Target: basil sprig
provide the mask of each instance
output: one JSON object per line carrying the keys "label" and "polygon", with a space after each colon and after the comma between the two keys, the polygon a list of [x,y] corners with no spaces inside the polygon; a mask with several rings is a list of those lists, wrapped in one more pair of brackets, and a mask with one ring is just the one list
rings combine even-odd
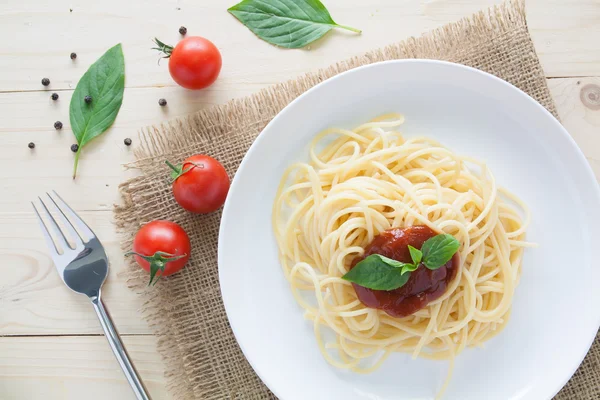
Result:
{"label": "basil sprig", "polygon": [[90,141],[107,130],[115,120],[123,100],[125,80],[124,58],[121,43],[111,48],[94,63],[89,68],[79,81],[71,99],[69,112],[71,127],[78,144],[78,148],[75,158],[73,175],[75,179],[79,159],[82,148]]}
{"label": "basil sprig", "polygon": [[372,254],[362,260],[353,268],[341,278],[370,289],[379,290],[392,290],[401,287],[409,280],[410,273],[402,273],[402,269],[410,264],[403,263],[378,254]]}
{"label": "basil sprig", "polygon": [[326,7],[318,0],[244,0],[228,9],[228,11],[260,38],[272,44],[286,48],[301,48],[318,39],[334,28],[341,28],[358,33],[362,32],[357,29],[337,24],[332,18]]}
{"label": "basil sprig", "polygon": [[366,288],[374,290],[383,290],[387,291],[397,289],[406,284],[410,277],[410,273],[414,271],[422,264],[427,268],[431,270],[435,270],[446,264],[458,250],[460,246],[459,241],[451,235],[447,234],[439,234],[425,241],[420,250],[410,245],[408,247],[413,263],[405,263],[395,260],[389,258],[379,254],[372,254],[362,260],[341,278]]}

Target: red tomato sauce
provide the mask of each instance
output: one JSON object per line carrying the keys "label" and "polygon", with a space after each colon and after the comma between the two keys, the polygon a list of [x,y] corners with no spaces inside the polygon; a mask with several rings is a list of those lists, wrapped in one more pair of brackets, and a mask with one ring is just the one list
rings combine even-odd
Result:
{"label": "red tomato sauce", "polygon": [[[405,285],[397,289],[389,291],[368,289],[353,283],[354,288],[360,301],[367,307],[379,309],[394,317],[404,317],[410,315],[426,306],[431,302],[441,297],[456,274],[460,263],[458,253],[456,253],[449,262],[438,269],[430,270],[422,264],[413,272]],[[352,263],[351,268],[371,254],[379,254],[398,261],[408,263],[412,263],[408,245],[420,249],[426,240],[439,234],[425,225],[417,225],[406,228],[396,228],[385,231],[374,237],[373,241],[366,247],[364,255],[354,259]]]}

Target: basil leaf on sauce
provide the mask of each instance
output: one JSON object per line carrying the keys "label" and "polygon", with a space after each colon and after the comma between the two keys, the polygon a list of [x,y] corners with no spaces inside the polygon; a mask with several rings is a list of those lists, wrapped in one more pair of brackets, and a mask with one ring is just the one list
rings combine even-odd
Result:
{"label": "basil leaf on sauce", "polygon": [[325,35],[330,30],[336,27],[359,33],[362,32],[357,29],[337,24],[332,18],[325,6],[318,0],[244,0],[228,9],[228,11],[260,38],[272,44],[286,48],[301,48]]}
{"label": "basil leaf on sauce", "polygon": [[418,266],[420,263],[422,259],[422,254],[421,250],[417,249],[414,247],[410,245],[406,246],[408,247],[410,254],[414,264]]}
{"label": "basil leaf on sauce", "polygon": [[383,256],[378,254],[372,254],[361,261],[341,278],[369,289],[378,290],[385,290],[387,291],[396,289],[407,283],[411,273],[403,273],[402,270],[405,266],[412,266],[412,264],[403,263]]}
{"label": "basil leaf on sauce", "polygon": [[404,274],[408,272],[412,272],[416,270],[419,266],[421,264],[407,264],[401,269],[401,273]]}
{"label": "basil leaf on sauce", "polygon": [[421,249],[422,255],[423,263],[428,269],[433,270],[437,269],[447,263],[458,250],[460,246],[459,241],[451,235],[447,234],[439,234],[425,241]]}
{"label": "basil leaf on sauce", "polygon": [[384,256],[379,254],[372,254],[357,263],[357,264],[341,278],[363,287],[374,290],[383,290],[387,291],[397,289],[406,284],[410,277],[411,273],[419,268],[421,261],[429,270],[435,270],[447,263],[458,250],[460,246],[459,241],[451,235],[447,234],[440,234],[429,239],[424,242],[420,251],[409,244],[408,247],[413,263],[405,263]]}
{"label": "basil leaf on sauce", "polygon": [[[89,68],[78,83],[71,99],[69,112],[71,127],[79,146],[75,158],[73,177],[75,179],[80,154],[82,149],[87,143],[107,130],[115,120],[123,101],[125,74],[123,53],[120,43],[111,48],[94,63]],[[91,102],[88,103],[84,100],[86,96],[91,96]]]}

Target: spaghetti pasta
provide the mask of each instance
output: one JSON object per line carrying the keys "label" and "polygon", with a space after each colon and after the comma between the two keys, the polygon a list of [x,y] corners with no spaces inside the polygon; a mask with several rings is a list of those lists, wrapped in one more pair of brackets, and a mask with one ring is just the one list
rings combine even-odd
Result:
{"label": "spaghetti pasta", "polygon": [[[524,240],[529,217],[526,206],[514,195],[496,186],[495,180],[485,164],[471,158],[459,156],[432,139],[423,137],[405,138],[396,130],[405,120],[400,114],[387,114],[351,130],[330,128],[317,135],[310,146],[310,162],[291,165],[283,175],[273,209],[272,222],[279,249],[281,265],[295,298],[313,324],[318,345],[327,361],[334,366],[358,372],[370,372],[378,368],[392,352],[404,352],[416,357],[452,360],[468,346],[479,346],[502,330],[508,320],[514,291],[518,282],[524,246],[531,246]],[[341,278],[348,270],[353,259],[364,254],[364,249],[378,233],[388,229],[423,224],[439,232],[451,234],[460,241],[460,265],[456,276],[442,296],[410,316],[397,319],[380,310],[366,307],[360,302],[351,283]],[[333,332],[335,339],[327,340],[323,327]]]}

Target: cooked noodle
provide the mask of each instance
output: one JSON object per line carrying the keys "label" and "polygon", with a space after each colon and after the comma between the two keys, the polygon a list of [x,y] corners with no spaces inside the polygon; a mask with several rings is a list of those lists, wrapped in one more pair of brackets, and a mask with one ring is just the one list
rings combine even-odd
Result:
{"label": "cooked noodle", "polygon": [[[416,357],[451,360],[468,346],[479,346],[502,330],[508,320],[514,291],[518,281],[524,247],[531,246],[524,240],[529,217],[525,206],[517,197],[498,187],[486,164],[453,153],[432,139],[421,137],[406,139],[394,129],[404,123],[401,115],[390,113],[351,130],[335,128],[328,129],[316,136],[310,147],[310,162],[291,165],[284,173],[274,204],[272,223],[279,248],[282,267],[296,300],[313,323],[318,345],[326,360],[336,367],[367,373],[377,369],[392,352],[404,352]],[[358,299],[352,284],[342,279],[354,258],[363,254],[365,248],[377,234],[387,229],[424,224],[437,231],[453,235],[461,242],[458,274],[441,297],[408,317],[395,318],[382,311],[364,306]],[[335,332],[335,341],[326,340],[322,327]],[[450,372],[441,392],[446,388]]]}

